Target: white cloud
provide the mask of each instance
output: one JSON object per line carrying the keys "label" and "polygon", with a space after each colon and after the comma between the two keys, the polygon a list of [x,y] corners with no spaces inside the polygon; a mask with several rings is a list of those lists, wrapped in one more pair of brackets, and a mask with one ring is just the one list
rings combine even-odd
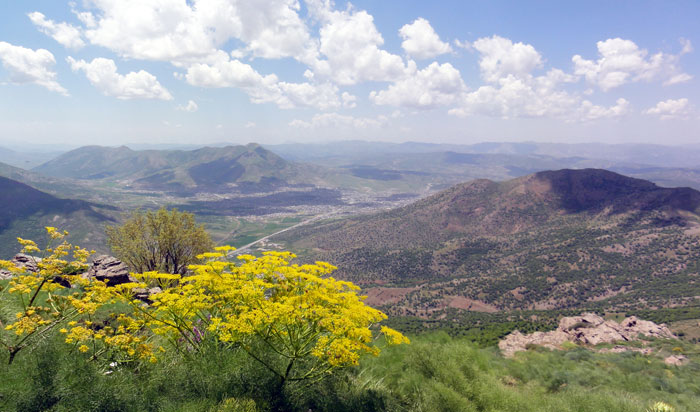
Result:
{"label": "white cloud", "polygon": [[189,112],[196,112],[198,109],[198,105],[193,100],[189,100],[187,105],[186,106],[180,105],[177,106],[176,109],[177,110]]}
{"label": "white cloud", "polygon": [[23,84],[30,83],[39,85],[47,89],[67,96],[69,92],[56,81],[57,74],[50,68],[55,64],[55,59],[52,53],[44,49],[40,49],[34,50],[20,46],[16,46],[9,43],[0,41],[0,59],[4,68],[8,71],[10,82],[17,84]]}
{"label": "white cloud", "polygon": [[297,128],[319,129],[320,128],[350,128],[357,129],[376,128],[384,126],[388,123],[388,117],[381,115],[375,118],[363,117],[357,117],[335,113],[315,114],[309,122],[297,119],[290,122],[289,126]]}
{"label": "white cloud", "polygon": [[682,98],[675,100],[671,99],[658,102],[657,105],[645,111],[646,114],[658,116],[664,120],[675,118],[682,118],[687,117],[690,113],[690,106],[688,98]]}
{"label": "white cloud", "polygon": [[372,16],[364,11],[333,11],[329,9],[330,5],[326,3],[311,8],[310,12],[323,21],[320,29],[319,50],[322,57],[313,64],[314,74],[329,78],[341,85],[350,85],[366,81],[391,81],[401,77],[407,72],[402,57],[390,53],[379,48],[385,42],[374,24]]}
{"label": "white cloud", "polygon": [[585,77],[588,82],[596,85],[604,92],[627,83],[660,79],[667,85],[688,81],[693,77],[682,72],[678,65],[680,55],[692,51],[692,46],[689,41],[682,41],[683,47],[681,54],[677,55],[665,54],[660,52],[649,56],[647,50],[641,49],[632,41],[619,38],[615,38],[597,42],[599,56],[598,60],[587,60],[579,55],[573,56],[572,60],[575,67],[575,74]]}
{"label": "white cloud", "polygon": [[501,79],[511,75],[518,77],[528,74],[533,70],[542,65],[542,58],[532,45],[520,43],[514,43],[509,39],[494,35],[489,38],[481,38],[473,43],[473,47],[481,54],[479,62],[482,75],[487,82],[497,82]]}
{"label": "white cloud", "polygon": [[343,92],[341,96],[343,103],[343,107],[348,108],[355,108],[357,105],[356,100],[357,102],[357,97],[347,92]]}
{"label": "white cloud", "polygon": [[542,65],[542,57],[532,45],[520,43],[514,43],[509,39],[496,36],[481,38],[473,42],[473,48],[480,54],[479,63],[482,76],[489,83],[471,92],[463,94],[455,108],[451,109],[449,113],[461,117],[480,115],[505,118],[522,117],[569,117],[579,110],[580,98],[562,89],[563,84],[576,82],[577,78],[558,69],[551,69],[545,75],[535,76],[531,73]]}
{"label": "white cloud", "polygon": [[236,60],[229,60],[227,56],[220,54],[218,61],[213,64],[195,64],[189,67],[186,76],[187,81],[190,85],[209,88],[236,87],[248,94],[252,102],[257,104],[266,103],[273,103],[285,109],[303,106],[319,108],[323,110],[338,107],[340,103],[337,93],[337,87],[331,84],[291,83],[279,81],[278,77],[274,74],[262,75],[249,65]]}
{"label": "white cloud", "polygon": [[388,89],[379,92],[371,91],[370,98],[375,104],[421,108],[433,108],[452,104],[467,90],[458,70],[448,63],[440,64],[433,62],[428,67],[390,85]]}
{"label": "white cloud", "polygon": [[65,22],[57,23],[52,20],[46,19],[42,13],[38,12],[32,12],[27,15],[34,25],[38,27],[41,32],[51,37],[65,47],[73,49],[81,49],[85,44],[81,37],[81,33],[79,29]]}
{"label": "white cloud", "polygon": [[398,32],[403,40],[401,46],[409,56],[419,59],[430,59],[442,54],[448,53],[453,50],[448,43],[441,41],[439,37],[429,22],[429,21],[423,18],[418,18],[413,23],[404,25]]}
{"label": "white cloud", "polygon": [[257,57],[272,58],[293,57],[306,62],[314,60],[316,53],[316,47],[309,34],[308,29],[298,14],[300,7],[298,0],[269,0],[247,1],[225,0],[196,0],[192,1],[172,0],[93,0],[89,4],[94,7],[93,11],[75,12],[87,27],[84,35],[91,43],[106,47],[125,57],[150,60],[168,61],[185,64],[214,54],[217,49],[233,38],[247,44],[243,51]]}
{"label": "white cloud", "polygon": [[83,71],[92,85],[105,95],[115,97],[122,100],[135,99],[151,99],[172,100],[172,95],[157,81],[156,77],[145,71],[133,72],[123,75],[117,73],[117,68],[114,60],[103,58],[95,58],[89,63],[83,60],[76,60],[69,56],[67,60],[73,71]]}
{"label": "white cloud", "polygon": [[460,39],[455,39],[454,42],[455,46],[466,50],[471,51],[473,48],[472,44],[468,41],[464,40],[465,41],[458,40]]}
{"label": "white cloud", "polygon": [[610,118],[622,116],[628,113],[629,107],[629,102],[623,98],[619,98],[614,106],[606,107],[595,105],[587,100],[583,101],[580,107],[580,116],[578,116],[578,120],[594,120],[602,118]]}

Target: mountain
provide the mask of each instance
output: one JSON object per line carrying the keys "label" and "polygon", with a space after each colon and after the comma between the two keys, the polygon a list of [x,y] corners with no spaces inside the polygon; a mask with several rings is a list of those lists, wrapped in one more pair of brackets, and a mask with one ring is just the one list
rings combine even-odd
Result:
{"label": "mountain", "polygon": [[348,184],[345,174],[318,166],[292,163],[256,144],[252,143],[244,146],[206,147],[194,150],[151,150],[135,151],[125,146],[117,147],[85,146],[64,154],[32,170],[45,175],[84,180],[112,182],[129,188],[186,193],[196,191],[215,192],[237,190],[245,192],[262,192],[295,185],[336,187]]}
{"label": "mountain", "polygon": [[649,182],[598,169],[583,169],[540,172],[504,182],[480,179],[458,185],[405,207],[382,213],[328,222],[287,232],[275,239],[310,259],[328,260],[339,267],[338,276],[361,283],[370,297],[370,302],[395,313],[423,315],[452,308],[469,308],[488,311],[506,309],[545,309],[589,306],[616,308],[679,304],[700,295],[699,263],[700,247],[700,192],[689,188],[663,188]]}
{"label": "mountain", "polygon": [[117,147],[85,146],[71,151],[32,170],[46,175],[87,180],[97,180],[102,179],[115,181],[141,188],[159,190],[173,190],[196,187],[212,187],[241,182],[259,182],[264,180],[285,178],[293,174],[292,168],[287,162],[270,152],[255,144],[244,146],[229,146],[221,148],[207,147],[195,150],[151,150],[135,151],[125,146]]}
{"label": "mountain", "polygon": [[545,156],[557,158],[580,158],[612,161],[616,163],[622,163],[663,167],[700,169],[700,145],[669,146],[650,144],[625,144],[579,143],[574,144],[531,142],[485,142],[473,144],[449,144],[410,142],[400,143],[353,141],[340,141],[342,142],[298,144],[292,143],[265,146],[270,150],[287,159],[298,161],[314,161],[322,159],[347,159],[379,154],[411,154],[445,152],[531,156]]}
{"label": "mountain", "polygon": [[63,152],[58,151],[53,151],[33,150],[27,149],[20,151],[11,149],[4,147],[0,147],[0,162],[13,166],[25,169],[28,169],[37,166],[54,158]]}
{"label": "mountain", "polygon": [[44,226],[54,226],[71,233],[70,240],[84,247],[104,249],[104,235],[103,224],[115,221],[110,215],[115,213],[114,209],[103,205],[99,205],[80,200],[59,198],[8,178],[0,177],[0,258],[8,258],[22,248],[16,243],[17,236],[34,240],[40,244],[45,237]]}
{"label": "mountain", "polygon": [[370,179],[401,180],[414,182],[414,187],[429,184],[434,188],[445,188],[449,185],[473,179],[507,180],[544,170],[565,169],[602,168],[653,182],[666,187],[688,186],[700,190],[700,152],[697,147],[690,146],[676,147],[653,145],[559,144],[545,143],[481,143],[470,145],[418,143],[414,142],[398,143],[352,141],[343,141],[331,143],[267,145],[268,149],[288,160],[308,162],[331,168],[341,168]]}

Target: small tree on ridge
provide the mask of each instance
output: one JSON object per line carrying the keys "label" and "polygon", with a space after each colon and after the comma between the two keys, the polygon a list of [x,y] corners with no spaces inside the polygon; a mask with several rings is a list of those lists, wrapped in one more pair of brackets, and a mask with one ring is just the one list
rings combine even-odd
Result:
{"label": "small tree on ridge", "polygon": [[175,274],[184,274],[187,270],[188,265],[197,262],[197,255],[210,251],[215,246],[209,235],[205,230],[203,225],[196,224],[193,213],[181,212],[176,209],[168,210],[164,207],[156,211],[134,211],[124,224],[119,226],[108,226],[106,230],[108,243],[116,257],[123,261],[133,270],[139,272],[157,271]]}

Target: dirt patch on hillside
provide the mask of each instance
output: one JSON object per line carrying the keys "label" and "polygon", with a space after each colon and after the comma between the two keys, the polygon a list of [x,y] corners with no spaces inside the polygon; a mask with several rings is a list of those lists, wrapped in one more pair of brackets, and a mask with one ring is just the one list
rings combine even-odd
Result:
{"label": "dirt patch on hillside", "polygon": [[494,306],[484,302],[467,298],[462,296],[457,296],[455,297],[447,298],[449,303],[448,302],[448,307],[462,309],[471,311],[493,313],[498,312],[498,308]]}
{"label": "dirt patch on hillside", "polygon": [[373,287],[371,288],[363,289],[362,293],[367,296],[365,303],[371,306],[379,306],[387,304],[394,304],[400,301],[409,293],[417,289],[417,287],[405,288],[377,287]]}

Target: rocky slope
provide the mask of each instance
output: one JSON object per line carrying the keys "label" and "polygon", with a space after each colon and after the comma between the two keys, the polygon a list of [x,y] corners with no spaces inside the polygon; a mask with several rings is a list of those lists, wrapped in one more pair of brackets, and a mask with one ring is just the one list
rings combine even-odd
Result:
{"label": "rocky slope", "polygon": [[395,313],[426,315],[449,308],[476,309],[544,309],[588,306],[623,307],[680,303],[700,294],[698,267],[700,223],[700,192],[686,188],[661,188],[649,182],[598,169],[541,172],[501,183],[484,180],[476,180],[456,186],[406,207],[379,214],[330,222],[285,233],[282,238],[288,248],[304,252],[309,258],[329,260],[340,267],[338,275],[363,284],[372,296],[376,287],[392,293],[386,309]]}
{"label": "rocky slope", "polygon": [[532,334],[525,335],[516,330],[499,342],[498,346],[504,356],[510,357],[519,351],[525,351],[532,345],[544,346],[550,349],[561,349],[564,342],[593,346],[605,343],[627,342],[639,340],[640,335],[648,337],[668,339],[678,339],[665,325],[658,325],[652,322],[639,319],[633,316],[626,318],[619,323],[612,320],[606,320],[595,314],[587,313],[580,316],[562,318],[557,329],[549,332],[536,332]]}

